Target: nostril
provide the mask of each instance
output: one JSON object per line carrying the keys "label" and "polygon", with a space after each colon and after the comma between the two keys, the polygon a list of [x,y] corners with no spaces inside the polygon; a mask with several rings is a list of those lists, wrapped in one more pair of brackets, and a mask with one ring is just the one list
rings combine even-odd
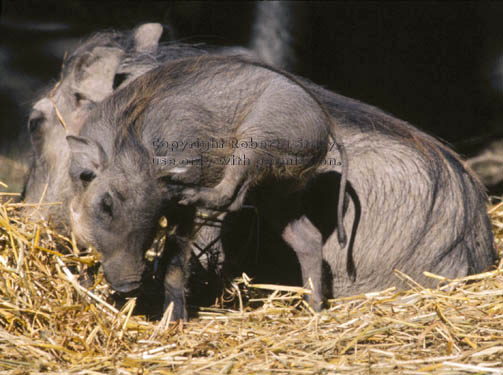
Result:
{"label": "nostril", "polygon": [[44,116],[40,113],[36,113],[38,114],[34,114],[29,118],[28,123],[28,128],[30,133],[32,134],[38,132],[44,120]]}

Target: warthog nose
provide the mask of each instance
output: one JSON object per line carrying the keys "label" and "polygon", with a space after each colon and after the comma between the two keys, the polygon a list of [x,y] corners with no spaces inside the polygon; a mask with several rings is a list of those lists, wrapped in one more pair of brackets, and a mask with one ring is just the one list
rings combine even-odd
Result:
{"label": "warthog nose", "polygon": [[39,131],[40,128],[45,118],[44,114],[40,111],[33,111],[28,120],[28,127],[30,134],[32,134]]}
{"label": "warthog nose", "polygon": [[142,267],[138,267],[133,271],[131,270],[127,271],[127,270],[131,264],[127,264],[127,259],[121,258],[120,261],[116,262],[103,261],[103,266],[105,279],[114,290],[123,293],[133,293],[141,287],[142,283],[142,277],[143,269],[139,270],[138,268],[144,268]]}

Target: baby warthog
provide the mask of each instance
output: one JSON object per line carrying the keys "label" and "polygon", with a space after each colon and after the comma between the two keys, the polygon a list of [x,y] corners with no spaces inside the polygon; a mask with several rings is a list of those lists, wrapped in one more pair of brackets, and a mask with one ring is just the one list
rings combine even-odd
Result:
{"label": "baby warthog", "polygon": [[[69,174],[70,154],[66,135],[77,135],[83,123],[96,104],[137,77],[167,61],[183,57],[209,54],[226,55],[241,55],[264,54],[259,50],[249,50],[238,47],[216,47],[205,45],[192,45],[170,42],[159,42],[163,32],[163,26],[156,23],[146,23],[132,30],[98,32],[81,42],[66,58],[63,64],[58,83],[50,87],[35,101],[28,122],[28,128],[32,149],[31,160],[22,195],[25,203],[32,204],[24,210],[24,214],[43,218],[48,220],[61,231],[67,231],[69,224],[68,205],[72,192]],[[219,265],[223,258],[223,252],[219,241],[220,229],[209,226],[204,226],[191,244],[199,262],[206,268],[214,269],[216,260],[211,261],[212,266],[208,266],[209,258],[214,259],[211,254],[217,254]]]}
{"label": "baby warthog", "polygon": [[[101,252],[106,280],[118,291],[130,292],[140,287],[145,267],[144,252],[151,246],[160,216],[166,216],[174,229],[165,258],[165,307],[174,302],[173,319],[186,318],[184,285],[187,279],[191,240],[194,234],[194,215],[197,207],[235,210],[241,206],[245,198],[253,202],[270,226],[276,229],[296,253],[301,267],[303,282],[314,290],[308,301],[318,311],[322,304],[322,261],[326,260],[331,270],[331,289],[334,296],[365,292],[395,284],[393,269],[398,268],[428,285],[433,283],[421,275],[425,269],[452,278],[484,270],[496,261],[491,230],[485,207],[486,198],[483,188],[452,151],[409,125],[375,108],[324,90],[312,84],[243,58],[203,56],[177,60],[148,72],[100,103],[88,117],[78,136],[67,137],[72,154],[70,172],[74,194],[70,207],[73,230],[81,242],[93,244]],[[342,136],[347,152],[347,161],[340,143],[333,135]],[[348,189],[343,188],[348,164]],[[344,241],[344,226],[348,229],[349,241]],[[345,207],[344,223],[339,209]]]}
{"label": "baby warthog", "polygon": [[[239,209],[249,187],[267,176],[292,179],[291,190],[301,189],[324,158],[329,147],[330,119],[313,97],[287,75],[258,63],[235,57],[203,56],[178,60],[147,73],[101,103],[81,130],[80,137],[67,136],[72,151],[71,174],[75,193],[71,205],[71,216],[74,232],[81,241],[94,244],[102,254],[105,276],[115,290],[126,292],[139,288],[144,268],[144,252],[151,245],[158,219],[165,214],[169,223],[176,224],[178,238],[191,238],[195,205],[203,205],[209,207]],[[188,241],[182,241],[178,249],[170,249],[168,256],[173,258],[168,264],[165,280],[166,302],[175,301],[174,319],[186,317],[183,288],[187,277]],[[306,278],[319,276],[306,270]]]}

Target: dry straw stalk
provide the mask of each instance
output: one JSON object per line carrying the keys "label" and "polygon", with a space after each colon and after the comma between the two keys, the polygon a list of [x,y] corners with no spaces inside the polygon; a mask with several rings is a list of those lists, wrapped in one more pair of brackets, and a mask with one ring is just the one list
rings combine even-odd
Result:
{"label": "dry straw stalk", "polygon": [[[396,276],[409,281],[412,290],[401,292],[391,289],[369,294],[330,300],[328,309],[320,313],[313,313],[301,298],[306,289],[271,285],[254,285],[246,276],[233,282],[225,293],[225,298],[235,302],[199,309],[198,316],[185,323],[169,323],[170,308],[161,321],[148,321],[142,316],[132,314],[136,300],[130,300],[119,310],[107,302],[110,292],[104,281],[98,281],[89,291],[78,283],[76,275],[92,263],[92,257],[77,255],[73,241],[56,233],[43,222],[26,221],[18,213],[18,204],[9,203],[10,196],[5,195],[0,206],[0,372],[10,374],[315,374],[503,374],[503,267],[459,280],[445,280],[448,284],[436,290],[425,289],[398,271]],[[490,208],[498,247],[503,244],[503,203]]]}

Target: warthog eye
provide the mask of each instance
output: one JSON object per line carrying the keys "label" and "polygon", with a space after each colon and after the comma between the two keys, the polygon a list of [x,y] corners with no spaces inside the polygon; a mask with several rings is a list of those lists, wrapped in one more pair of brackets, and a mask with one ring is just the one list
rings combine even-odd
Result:
{"label": "warthog eye", "polygon": [[116,75],[115,73],[113,84],[113,90],[116,90],[129,76],[129,74],[125,73],[117,73]]}
{"label": "warthog eye", "polygon": [[44,119],[42,118],[44,117],[40,117],[36,118],[30,119],[29,124],[29,129],[30,133],[34,133],[34,132],[38,131]]}
{"label": "warthog eye", "polygon": [[105,193],[101,201],[101,207],[102,211],[109,215],[111,218],[113,215],[113,200],[109,193]]}
{"label": "warthog eye", "polygon": [[79,107],[84,104],[91,103],[93,102],[88,98],[82,94],[78,92],[75,92],[74,95],[76,106]]}
{"label": "warthog eye", "polygon": [[83,186],[86,187],[96,176],[94,172],[90,170],[84,170],[84,171],[80,173],[79,177],[82,182]]}
{"label": "warthog eye", "polygon": [[30,116],[28,122],[28,129],[33,140],[33,137],[38,137],[40,136],[40,132],[42,125],[45,120],[45,117],[43,113],[39,111],[34,111]]}

